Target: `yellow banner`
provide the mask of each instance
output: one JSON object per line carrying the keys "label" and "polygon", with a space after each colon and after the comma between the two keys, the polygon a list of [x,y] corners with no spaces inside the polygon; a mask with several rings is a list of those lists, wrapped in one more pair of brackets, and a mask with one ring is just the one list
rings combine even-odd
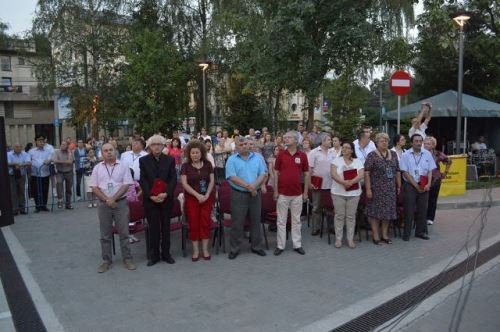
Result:
{"label": "yellow banner", "polygon": [[[440,197],[458,195],[464,195],[466,190],[466,175],[467,155],[451,155],[447,156],[452,160],[452,164],[450,168],[447,176],[442,182],[439,195]],[[442,174],[446,167],[441,163],[440,168]]]}

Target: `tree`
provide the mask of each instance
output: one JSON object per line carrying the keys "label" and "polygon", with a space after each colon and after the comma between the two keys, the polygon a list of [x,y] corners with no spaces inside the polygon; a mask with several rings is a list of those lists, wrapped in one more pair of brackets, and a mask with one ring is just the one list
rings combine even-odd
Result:
{"label": "tree", "polygon": [[353,140],[356,135],[356,131],[363,122],[362,117],[363,113],[361,112],[372,96],[371,92],[364,86],[358,82],[354,82],[345,76],[341,76],[333,80],[326,80],[323,89],[323,96],[330,101],[332,112],[326,116],[328,121],[326,125],[330,127],[336,134],[347,140]]}
{"label": "tree", "polygon": [[476,0],[466,1],[466,7],[462,9],[458,8],[454,1],[444,1],[430,0],[425,2],[425,11],[418,20],[419,36],[417,45],[418,55],[414,66],[416,70],[416,88],[421,95],[430,96],[451,89],[456,90],[458,70],[458,28],[451,18],[461,11],[465,10],[470,13],[471,17],[465,27],[463,92],[499,102],[500,98],[500,92],[498,88],[500,84],[500,41],[497,24],[500,13],[500,7],[497,1]]}
{"label": "tree", "polygon": [[113,105],[109,92],[119,83],[119,69],[122,63],[123,59],[120,49],[127,36],[128,22],[122,11],[126,4],[126,0],[63,0],[59,1],[45,0],[39,0],[37,13],[34,22],[33,35],[46,37],[51,43],[51,57],[35,64],[35,72],[41,83],[42,90],[50,97],[56,92],[70,97],[70,105],[72,110],[71,122],[78,127],[91,123],[93,136],[97,136],[97,130],[99,126],[104,126],[109,118],[105,105]]}

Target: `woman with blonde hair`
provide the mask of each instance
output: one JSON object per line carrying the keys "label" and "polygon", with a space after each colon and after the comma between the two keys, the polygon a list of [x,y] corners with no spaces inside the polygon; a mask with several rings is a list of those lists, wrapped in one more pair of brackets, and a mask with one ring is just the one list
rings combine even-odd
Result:
{"label": "woman with blonde hair", "polygon": [[[366,200],[365,213],[369,220],[372,231],[372,240],[374,244],[379,245],[381,241],[387,244],[393,244],[388,235],[389,221],[397,219],[397,209],[396,211],[397,195],[401,188],[401,178],[397,153],[388,149],[389,137],[386,133],[378,133],[375,138],[376,150],[369,153],[365,162],[365,175],[364,173],[365,182]],[[382,236],[380,237],[379,225],[381,221],[382,225]]]}

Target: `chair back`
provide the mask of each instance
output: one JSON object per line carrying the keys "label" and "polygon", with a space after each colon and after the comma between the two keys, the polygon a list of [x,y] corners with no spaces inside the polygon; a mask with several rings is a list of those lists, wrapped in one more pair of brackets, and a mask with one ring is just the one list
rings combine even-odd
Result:
{"label": "chair back", "polygon": [[128,201],[129,213],[129,222],[134,222],[145,219],[145,213],[142,201],[138,200],[139,201]]}
{"label": "chair back", "polygon": [[320,208],[322,209],[329,210],[333,210],[334,208],[331,194],[329,190],[321,190],[320,195]]}
{"label": "chair back", "polygon": [[170,218],[178,218],[182,216],[181,206],[178,198],[176,196],[173,201],[173,205],[172,207],[171,214]]}

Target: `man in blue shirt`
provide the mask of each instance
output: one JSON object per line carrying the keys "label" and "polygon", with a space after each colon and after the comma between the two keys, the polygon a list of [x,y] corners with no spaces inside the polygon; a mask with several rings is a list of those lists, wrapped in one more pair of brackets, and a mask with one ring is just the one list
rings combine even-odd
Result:
{"label": "man in blue shirt", "polygon": [[36,137],[36,147],[30,150],[29,153],[32,163],[32,169],[31,186],[33,190],[33,197],[35,198],[36,208],[36,212],[44,211],[48,212],[47,203],[48,198],[49,178],[50,175],[49,166],[51,162],[53,150],[49,149],[45,149],[45,137],[41,135]]}
{"label": "man in blue shirt", "polygon": [[230,252],[228,256],[229,259],[234,259],[239,255],[240,245],[243,236],[244,225],[248,214],[250,219],[251,252],[263,257],[267,254],[261,247],[261,187],[266,179],[267,169],[265,164],[262,158],[253,152],[249,152],[247,141],[243,136],[236,139],[236,153],[228,158],[226,165],[226,179],[228,179],[231,187],[231,212],[232,226],[230,236]]}
{"label": "man in blue shirt", "polygon": [[437,167],[432,156],[429,151],[422,149],[423,137],[419,134],[414,134],[411,138],[412,147],[401,156],[400,169],[403,174],[404,205],[405,223],[403,241],[409,241],[413,222],[414,213],[416,212],[415,225],[416,223],[415,236],[420,239],[429,240],[427,233],[427,226],[426,217],[429,192],[432,180],[432,170]]}
{"label": "man in blue shirt", "polygon": [[12,199],[13,213],[15,216],[19,213],[23,214],[27,214],[26,210],[25,189],[27,171],[27,167],[31,167],[31,159],[28,153],[24,151],[20,143],[15,143],[13,151],[8,152],[7,157]]}

